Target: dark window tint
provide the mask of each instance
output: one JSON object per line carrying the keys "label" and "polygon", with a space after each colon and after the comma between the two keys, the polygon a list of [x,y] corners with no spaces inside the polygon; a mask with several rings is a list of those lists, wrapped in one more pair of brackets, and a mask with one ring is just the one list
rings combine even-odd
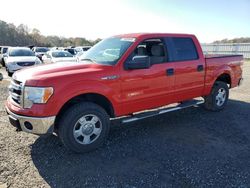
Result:
{"label": "dark window tint", "polygon": [[9,52],[9,56],[35,56],[35,54],[29,49],[11,49],[10,54]]}
{"label": "dark window tint", "polygon": [[70,48],[71,49],[65,49],[65,51],[67,51],[73,55],[76,55],[76,51],[74,49]]}
{"label": "dark window tint", "polygon": [[84,47],[82,48],[84,52],[85,51],[86,51],[90,49],[90,47]]}
{"label": "dark window tint", "polygon": [[52,56],[56,58],[67,57],[72,57],[74,56],[67,51],[58,51],[56,52],[52,52]]}
{"label": "dark window tint", "polygon": [[44,47],[37,47],[35,50],[35,52],[45,52],[49,51],[49,49]]}
{"label": "dark window tint", "polygon": [[7,52],[8,48],[3,48],[3,54]]}
{"label": "dark window tint", "polygon": [[172,49],[173,57],[172,57],[174,61],[194,60],[198,59],[198,56],[195,45],[194,44],[192,39],[190,38],[181,38],[173,37],[175,38],[171,38],[172,44]]}

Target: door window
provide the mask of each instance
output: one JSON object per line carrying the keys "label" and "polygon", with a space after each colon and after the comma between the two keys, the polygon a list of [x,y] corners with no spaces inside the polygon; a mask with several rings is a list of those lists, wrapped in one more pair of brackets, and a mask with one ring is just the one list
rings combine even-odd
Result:
{"label": "door window", "polygon": [[169,47],[170,53],[170,61],[181,61],[196,60],[199,58],[198,55],[195,44],[191,38],[179,37],[168,37],[170,38],[166,38],[167,46]]}
{"label": "door window", "polygon": [[158,64],[162,63],[167,62],[167,53],[164,44],[161,39],[147,39],[140,43],[136,48],[131,54],[128,58],[127,61],[132,61],[132,59],[136,56],[149,56],[152,65],[154,64]]}

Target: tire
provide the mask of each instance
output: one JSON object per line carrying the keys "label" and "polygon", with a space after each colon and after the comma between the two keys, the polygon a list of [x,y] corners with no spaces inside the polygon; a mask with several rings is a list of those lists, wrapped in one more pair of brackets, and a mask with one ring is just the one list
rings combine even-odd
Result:
{"label": "tire", "polygon": [[2,57],[1,63],[2,67],[5,67],[5,63],[3,58]]}
{"label": "tire", "polygon": [[5,63],[3,59],[2,62],[2,66],[5,67]]}
{"label": "tire", "polygon": [[228,100],[229,94],[229,89],[226,83],[225,82],[217,81],[216,81],[213,87],[211,92],[209,96],[204,97],[205,101],[204,105],[205,109],[212,111],[219,111],[223,109],[226,105]]}
{"label": "tire", "polygon": [[71,107],[64,113],[62,115],[58,123],[58,133],[59,137],[66,148],[74,152],[79,153],[83,153],[91,151],[96,149],[102,145],[106,139],[108,135],[110,127],[110,122],[109,117],[106,111],[100,106],[90,102],[81,102]]}
{"label": "tire", "polygon": [[7,73],[9,77],[12,77],[13,73],[12,73],[7,70]]}

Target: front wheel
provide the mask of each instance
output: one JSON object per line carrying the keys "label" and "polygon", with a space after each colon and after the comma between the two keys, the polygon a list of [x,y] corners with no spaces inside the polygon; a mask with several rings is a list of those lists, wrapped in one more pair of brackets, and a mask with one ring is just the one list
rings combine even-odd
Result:
{"label": "front wheel", "polygon": [[109,117],[105,110],[100,106],[93,103],[87,102],[82,102],[75,105],[68,109],[62,116],[59,121],[58,128],[59,137],[65,146],[69,149],[75,152],[80,153],[88,152],[95,149],[99,147],[103,144],[107,137],[109,132],[110,126],[110,122]]}
{"label": "front wheel", "polygon": [[13,73],[12,73],[7,70],[7,73],[9,77],[12,77]]}
{"label": "front wheel", "polygon": [[205,101],[204,105],[205,109],[212,111],[219,111],[223,109],[226,105],[228,100],[229,94],[229,89],[226,83],[225,82],[217,81],[216,81],[213,87],[211,92],[209,96],[204,97]]}
{"label": "front wheel", "polygon": [[5,63],[3,58],[1,62],[1,63],[3,67],[5,67]]}

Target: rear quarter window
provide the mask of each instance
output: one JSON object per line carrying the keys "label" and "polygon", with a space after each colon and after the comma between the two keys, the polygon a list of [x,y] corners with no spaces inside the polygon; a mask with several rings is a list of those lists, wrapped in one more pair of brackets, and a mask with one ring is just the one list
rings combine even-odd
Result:
{"label": "rear quarter window", "polygon": [[167,38],[167,41],[168,45],[171,49],[172,58],[170,59],[173,61],[183,61],[192,60],[196,60],[199,58],[198,55],[195,44],[194,43],[192,39],[190,38],[174,37],[170,37],[172,38]]}

